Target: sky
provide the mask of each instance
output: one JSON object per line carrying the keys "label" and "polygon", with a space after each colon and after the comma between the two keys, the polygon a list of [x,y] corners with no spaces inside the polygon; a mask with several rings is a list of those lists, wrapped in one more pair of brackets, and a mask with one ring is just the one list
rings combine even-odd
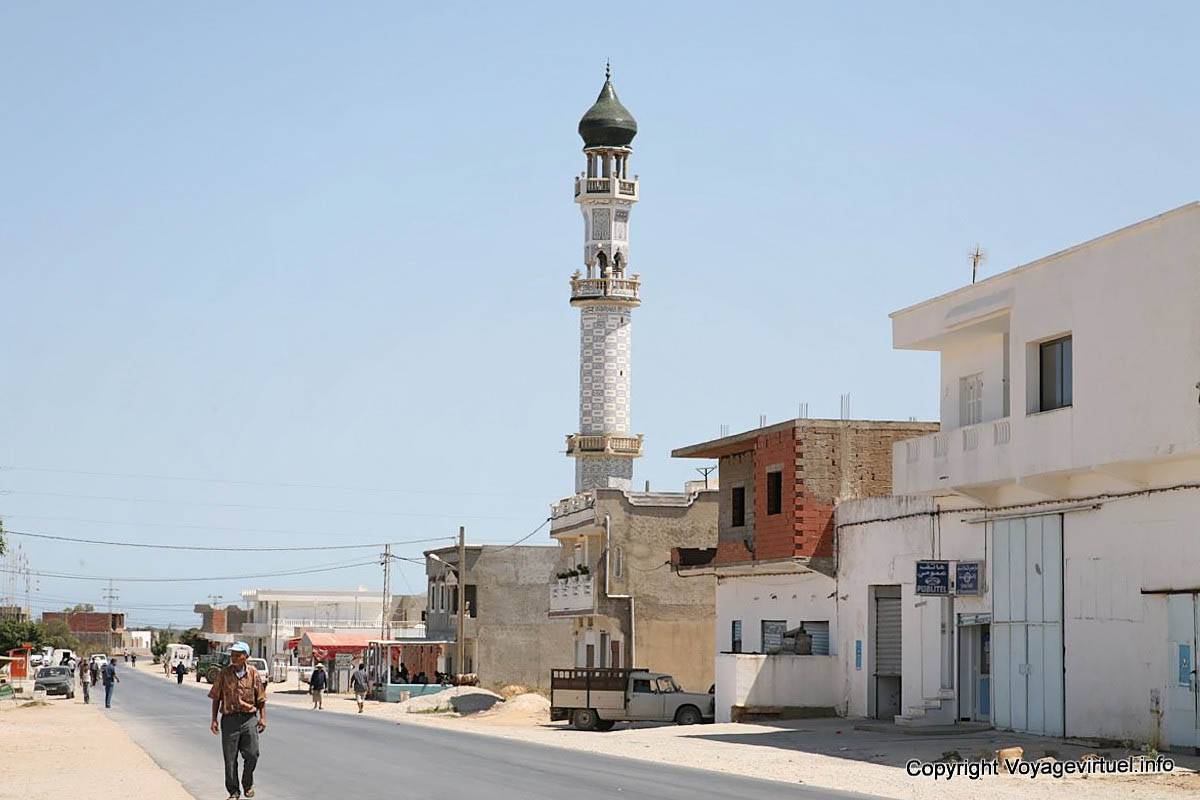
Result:
{"label": "sky", "polygon": [[[981,244],[985,277],[1197,199],[1195,41],[1200,9],[1195,3],[1027,3],[983,4],[652,3],[607,11],[560,3],[7,4],[0,4],[0,369],[0,514],[8,531],[124,542],[206,546],[329,547],[390,542],[409,559],[466,529],[469,542],[548,544],[547,507],[574,489],[563,437],[577,428],[578,312],[568,305],[568,276],[581,265],[583,232],[571,180],[585,165],[575,125],[599,92],[608,57],[619,96],[640,124],[629,168],[641,176],[641,201],[631,217],[630,271],[641,273],[643,305],[634,312],[632,418],[647,453],[635,466],[635,485],[679,490],[703,463],[670,459],[670,449],[798,415],[837,417],[843,392],[856,419],[936,418],[937,354],[891,350],[888,313],[970,282],[969,250]],[[381,587],[378,548],[258,554],[152,550],[9,536],[35,571],[112,579],[131,623],[197,625],[191,606],[213,595],[237,603],[241,589]],[[106,582],[42,575],[29,586],[34,612],[101,600]],[[395,590],[424,592],[421,566],[398,561]],[[352,568],[259,578],[230,578],[347,565]],[[0,595],[26,592],[0,574]]]}

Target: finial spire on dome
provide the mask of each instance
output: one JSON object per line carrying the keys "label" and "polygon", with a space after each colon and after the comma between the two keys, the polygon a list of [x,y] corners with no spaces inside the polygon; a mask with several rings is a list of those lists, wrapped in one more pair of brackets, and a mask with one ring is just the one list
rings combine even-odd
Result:
{"label": "finial spire on dome", "polygon": [[605,74],[606,80],[611,80],[611,63],[610,59],[606,59],[606,67]]}
{"label": "finial spire on dome", "polygon": [[585,143],[585,147],[608,146],[628,147],[637,133],[637,124],[633,116],[620,102],[611,81],[611,60],[606,58],[605,81],[597,100],[585,114],[579,124],[579,132]]}

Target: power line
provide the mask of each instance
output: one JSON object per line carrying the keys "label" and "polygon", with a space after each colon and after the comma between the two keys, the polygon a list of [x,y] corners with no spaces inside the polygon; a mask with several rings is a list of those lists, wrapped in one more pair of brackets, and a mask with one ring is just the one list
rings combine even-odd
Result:
{"label": "power line", "polygon": [[[84,544],[182,551],[225,552],[286,552],[370,549],[381,547],[386,543],[368,543],[364,544],[285,547],[242,546],[238,547],[189,545],[174,545],[78,538],[49,534],[5,529],[5,533],[17,536],[39,539]],[[439,537],[392,542],[386,544],[413,544],[443,541],[454,537],[445,536]]]}
{"label": "power line", "polygon": [[153,498],[145,498],[51,492],[6,489],[0,491],[4,495],[19,495],[121,502],[175,505],[198,507],[330,513],[446,519],[490,519],[515,520],[521,518],[489,515],[429,514],[409,512],[313,507],[303,507],[173,500]]}
{"label": "power line", "polygon": [[194,482],[264,487],[315,489],[385,494],[398,494],[464,496],[540,499],[529,495],[519,495],[507,493],[464,492],[441,490],[384,488],[280,481],[262,481],[194,476],[108,472],[59,468],[37,467],[13,465],[0,465],[0,470],[77,475],[83,476]]}
{"label": "power line", "polygon": [[231,532],[281,534],[299,536],[317,536],[327,538],[361,538],[367,535],[379,535],[375,533],[368,534],[322,531],[304,531],[289,529],[244,527],[135,521],[107,520],[74,517],[50,516],[16,513],[0,513],[0,519],[20,518],[50,521],[57,521],[126,527],[131,526],[194,530],[226,531]]}
{"label": "power line", "polygon": [[167,583],[239,580],[312,574],[376,565],[377,561],[361,561],[320,567],[264,573],[222,576],[196,577],[180,577],[108,576],[82,575],[69,573],[30,571],[30,574],[51,578],[81,580],[135,582],[162,582]]}
{"label": "power line", "polygon": [[551,521],[551,517],[547,517],[538,527],[525,536],[512,543],[501,548],[499,552],[515,547],[532,537],[536,534]]}

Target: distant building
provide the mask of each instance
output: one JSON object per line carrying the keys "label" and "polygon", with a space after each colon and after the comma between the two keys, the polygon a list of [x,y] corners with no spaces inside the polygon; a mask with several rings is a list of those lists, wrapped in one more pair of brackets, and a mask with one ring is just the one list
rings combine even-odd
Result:
{"label": "distant building", "polygon": [[428,582],[427,640],[451,642],[443,647],[438,671],[476,673],[483,685],[496,687],[514,683],[530,687],[548,688],[550,669],[561,666],[570,649],[571,627],[567,621],[549,619],[550,596],[548,590],[560,553],[556,546],[515,546],[469,545],[465,548],[466,568],[464,623],[464,665],[455,664],[458,636],[458,547],[453,546],[426,551],[426,571]]}
{"label": "distant building", "polygon": [[28,612],[24,607],[17,605],[0,605],[0,621],[6,621],[27,622],[31,618]]}
{"label": "distant building", "polygon": [[[241,592],[249,617],[242,622],[240,634],[224,636],[247,641],[255,655],[271,660],[278,656],[285,659],[295,650],[301,636],[308,631],[318,631],[381,636],[384,609],[392,610],[394,598],[382,599],[381,592],[364,589],[344,590],[292,590],[254,589]],[[420,635],[424,632],[418,628],[412,630],[410,635]]]}
{"label": "distant building", "polygon": [[43,624],[58,621],[64,622],[71,633],[83,644],[111,651],[124,646],[125,622],[125,614],[120,612],[92,611],[90,612],[43,612],[41,619]]}

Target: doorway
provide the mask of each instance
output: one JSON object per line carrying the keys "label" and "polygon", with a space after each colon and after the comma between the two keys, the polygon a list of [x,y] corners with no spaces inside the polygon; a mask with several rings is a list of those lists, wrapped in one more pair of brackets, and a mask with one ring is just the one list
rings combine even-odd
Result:
{"label": "doorway", "polygon": [[958,626],[958,688],[958,720],[963,721],[991,721],[991,635],[990,614],[960,614]]}
{"label": "doorway", "polygon": [[1197,690],[1197,647],[1200,643],[1200,595],[1193,593],[1167,595],[1168,611],[1169,663],[1171,671],[1168,682],[1168,736],[1172,752],[1200,754],[1200,695]]}
{"label": "doorway", "polygon": [[872,683],[870,701],[872,716],[877,719],[891,719],[901,713],[902,700],[901,687],[902,654],[901,595],[899,586],[874,586],[872,602],[873,622],[871,627]]}

